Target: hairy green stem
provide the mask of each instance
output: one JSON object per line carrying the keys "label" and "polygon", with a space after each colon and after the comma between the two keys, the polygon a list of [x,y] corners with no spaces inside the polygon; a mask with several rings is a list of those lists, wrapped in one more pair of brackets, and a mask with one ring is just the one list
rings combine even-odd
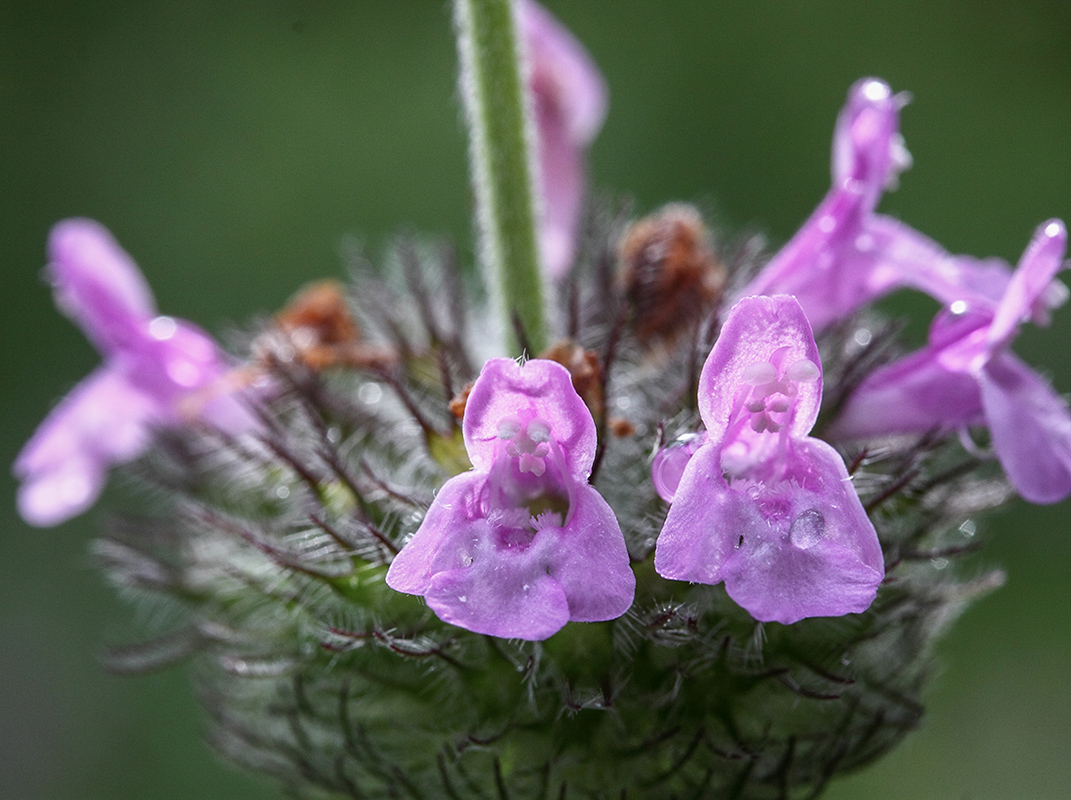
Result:
{"label": "hairy green stem", "polygon": [[539,259],[537,232],[538,197],[535,188],[534,131],[527,107],[520,46],[512,0],[454,0],[461,71],[461,82],[470,137],[470,152],[481,259],[488,278],[492,299],[510,333],[518,320],[534,356],[546,346],[545,290]]}

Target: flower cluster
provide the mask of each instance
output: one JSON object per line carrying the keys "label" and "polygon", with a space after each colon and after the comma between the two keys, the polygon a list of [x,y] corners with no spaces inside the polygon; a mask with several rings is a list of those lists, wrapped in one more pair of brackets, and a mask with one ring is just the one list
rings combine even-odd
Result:
{"label": "flower cluster", "polygon": [[[21,515],[33,525],[55,525],[91,506],[113,466],[138,460],[132,473],[153,488],[158,507],[111,525],[93,552],[116,585],[165,600],[179,627],[150,642],[118,648],[115,662],[141,670],[200,655],[199,695],[210,710],[213,744],[226,756],[279,778],[293,797],[633,797],[816,797],[832,776],[876,758],[917,726],[933,640],[967,602],[1000,583],[995,574],[965,578],[948,563],[965,551],[969,517],[1018,493],[1031,502],[1052,503],[1071,495],[1071,408],[1010,349],[1022,323],[1044,324],[1068,294],[1056,278],[1064,264],[1068,234],[1059,219],[1041,224],[1015,270],[1000,260],[957,255],[876,208],[911,161],[898,128],[906,98],[872,77],[853,85],[834,129],[831,189],[796,235],[765,262],[746,246],[734,254],[691,204],[672,203],[634,222],[599,208],[585,217],[585,154],[606,113],[606,86],[585,49],[534,0],[454,0],[482,229],[488,293],[470,292],[450,248],[402,237],[392,251],[406,288],[357,268],[352,283],[311,283],[246,338],[244,360],[232,360],[196,326],[160,314],[139,269],[100,224],[80,218],[59,223],[50,236],[48,272],[59,308],[86,332],[104,362],[47,416],[14,463]],[[872,331],[872,302],[897,289],[923,291],[941,304],[925,347],[901,357]]]}
{"label": "flower cluster", "polygon": [[[830,430],[838,441],[984,425],[1013,486],[1028,500],[1051,503],[1071,494],[1071,412],[1046,382],[1010,354],[1010,343],[1023,319],[1042,322],[1067,296],[1054,278],[1063,265],[1067,232],[1057,219],[1042,225],[1014,274],[1004,262],[951,255],[923,234],[875,211],[882,195],[911,163],[898,127],[905,98],[877,79],[864,79],[852,87],[834,131],[831,190],[799,231],[738,293],[693,389],[704,429],[689,433],[657,451],[652,466],[653,489],[669,504],[653,564],[669,580],[719,584],[757,620],[790,624],[803,618],[862,612],[871,605],[884,574],[881,547],[841,457],[830,443],[809,435],[822,405],[822,365],[814,335],[898,287],[924,291],[943,304],[926,348],[873,372],[851,393]],[[596,457],[596,425],[603,426],[601,377],[596,423],[567,370],[551,360],[487,360],[465,403],[461,429],[472,470],[444,482],[418,530],[392,562],[386,583],[400,592],[422,595],[443,620],[482,634],[538,640],[550,637],[568,621],[612,620],[630,608],[636,581],[615,512],[588,481]],[[104,364],[53,411],[15,461],[21,513],[32,524],[53,525],[87,508],[100,492],[109,466],[134,459],[148,447],[155,427],[206,424],[237,433],[255,426],[244,399],[226,377],[231,367],[211,338],[188,323],[157,315],[150,291],[131,260],[100,225],[85,219],[59,223],[51,236],[49,272],[60,308],[80,325],[104,356]],[[541,180],[540,252],[545,271],[560,281],[573,264],[584,197],[584,150],[598,131],[606,110],[606,86],[584,48],[542,7],[525,0],[517,6]],[[681,326],[715,319],[725,280],[698,215],[684,206],[636,225],[619,246],[638,341],[675,343]],[[309,368],[393,369],[396,353],[360,344],[338,288],[320,288],[281,321],[310,327],[324,341],[301,352]],[[606,370],[592,353],[594,376]]]}

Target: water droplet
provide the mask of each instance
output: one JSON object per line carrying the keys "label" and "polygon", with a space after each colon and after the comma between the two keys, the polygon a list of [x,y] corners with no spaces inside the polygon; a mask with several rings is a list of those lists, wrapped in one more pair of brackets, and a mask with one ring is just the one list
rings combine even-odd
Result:
{"label": "water droplet", "polygon": [[817,544],[823,539],[825,531],[825,523],[824,516],[817,509],[810,509],[799,514],[792,523],[789,532],[789,538],[793,545],[801,549],[807,549]]}
{"label": "water droplet", "polygon": [[820,231],[827,234],[833,232],[836,227],[836,221],[834,217],[829,215],[825,215],[819,219],[817,224]]}
{"label": "water droplet", "polygon": [[467,601],[467,596],[461,595],[459,597],[458,595],[458,600],[462,603],[466,603]]}
{"label": "water droplet", "polygon": [[290,489],[285,486],[278,486],[275,491],[276,496],[280,499],[287,499],[290,495]]}
{"label": "water droplet", "polygon": [[880,102],[890,97],[890,88],[883,82],[876,80],[869,80],[862,86],[862,94],[867,101],[874,102]]}
{"label": "water droplet", "polygon": [[948,559],[944,558],[938,558],[934,559],[931,559],[931,563],[934,568],[938,570],[943,570],[948,567],[949,563]]}
{"label": "water droplet", "polygon": [[169,378],[177,385],[186,388],[192,388],[198,386],[202,381],[203,373],[200,366],[184,358],[175,358],[168,361],[166,365],[166,371]]}
{"label": "water droplet", "polygon": [[869,329],[861,328],[856,331],[853,338],[857,345],[864,347],[870,344],[872,340],[872,333]]}
{"label": "water droplet", "polygon": [[149,332],[152,337],[159,341],[164,341],[173,337],[177,331],[177,324],[173,318],[166,316],[159,316],[150,321],[149,326]]}
{"label": "water droplet", "polygon": [[357,392],[358,398],[362,403],[369,405],[373,405],[379,402],[382,396],[382,390],[376,383],[364,383],[359,388]]}
{"label": "water droplet", "polygon": [[959,530],[965,537],[972,537],[976,534],[977,527],[973,520],[968,519],[959,526]]}

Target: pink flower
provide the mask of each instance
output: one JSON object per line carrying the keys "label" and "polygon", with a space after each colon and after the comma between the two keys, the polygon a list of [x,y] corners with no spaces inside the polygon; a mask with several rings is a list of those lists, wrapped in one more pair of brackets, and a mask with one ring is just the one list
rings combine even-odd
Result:
{"label": "pink flower", "polygon": [[586,183],[585,152],[599,131],[606,113],[608,91],[599,70],[579,41],[544,8],[533,0],[521,0],[519,21],[528,56],[528,82],[536,125],[542,204],[540,227],[540,246],[544,269],[553,278],[561,278],[572,267],[582,217]]}
{"label": "pink flower", "polygon": [[984,425],[988,428],[996,454],[1014,488],[1027,500],[1037,503],[1055,503],[1071,494],[1071,410],[1046,381],[1011,353],[1010,346],[1022,321],[1031,319],[1045,324],[1058,285],[1052,279],[1062,267],[1067,245],[1065,224],[1055,219],[1040,225],[998,302],[955,301],[935,317],[926,347],[872,373],[853,393],[833,427],[839,436],[862,437]]}
{"label": "pink flower", "polygon": [[878,537],[853,488],[841,457],[825,442],[808,436],[817,416],[822,394],[821,365],[811,329],[800,305],[790,296],[744,298],[731,309],[720,335],[704,365],[699,384],[699,407],[707,437],[686,464],[656,546],[655,569],[665,578],[710,584],[724,582],[729,596],[758,620],[790,624],[808,616],[834,616],[864,611],[873,601],[885,571]]}
{"label": "pink flower", "polygon": [[12,470],[20,482],[18,505],[21,516],[34,526],[54,526],[90,508],[103,488],[110,466],[133,460],[148,448],[154,426],[179,425],[198,419],[228,430],[239,430],[253,424],[247,409],[219,383],[229,368],[222,352],[210,337],[190,323],[157,314],[152,294],[139,269],[103,226],[86,218],[60,221],[50,233],[48,275],[53,284],[57,307],[77,323],[103,356],[105,362],[78,385],[51,412],[19,454]]}
{"label": "pink flower", "polygon": [[568,370],[555,362],[536,358],[520,366],[510,358],[488,360],[469,395],[463,420],[463,435],[473,470],[447,480],[417,531],[392,562],[385,581],[396,591],[422,595],[441,620],[477,632],[505,638],[547,639],[569,621],[600,621],[620,617],[632,604],[635,582],[622,534],[613,511],[588,481],[595,453],[596,433],[591,413],[575,391]]}
{"label": "pink flower", "polygon": [[907,99],[893,93],[886,83],[869,77],[854,84],[837,121],[833,142],[832,185],[827,195],[805,224],[745,288],[740,296],[790,294],[798,299],[814,329],[821,329],[885,294],[905,286],[924,291],[945,304],[959,299],[974,302],[998,299],[1010,279],[1010,267],[998,258],[984,261],[948,254],[940,245],[905,224],[874,211],[886,189],[895,187],[898,174],[912,164],[899,132],[899,113]]}

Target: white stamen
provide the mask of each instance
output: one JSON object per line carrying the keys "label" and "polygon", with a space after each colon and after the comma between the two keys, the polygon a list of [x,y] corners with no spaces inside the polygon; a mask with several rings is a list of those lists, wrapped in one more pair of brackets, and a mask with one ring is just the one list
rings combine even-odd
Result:
{"label": "white stamen", "polygon": [[504,440],[512,440],[522,431],[523,424],[519,418],[512,416],[506,416],[499,421],[497,431],[497,437]]}
{"label": "white stamen", "polygon": [[810,383],[816,381],[820,374],[820,370],[816,364],[808,359],[804,358],[798,360],[789,366],[785,373],[785,377],[794,382],[803,382]]}
{"label": "white stamen", "polygon": [[546,421],[536,418],[529,421],[526,432],[528,437],[534,442],[540,443],[549,442],[551,429],[549,424]]}
{"label": "white stamen", "polygon": [[745,367],[741,374],[741,379],[745,384],[756,386],[772,382],[777,379],[777,369],[771,362],[756,362]]}

